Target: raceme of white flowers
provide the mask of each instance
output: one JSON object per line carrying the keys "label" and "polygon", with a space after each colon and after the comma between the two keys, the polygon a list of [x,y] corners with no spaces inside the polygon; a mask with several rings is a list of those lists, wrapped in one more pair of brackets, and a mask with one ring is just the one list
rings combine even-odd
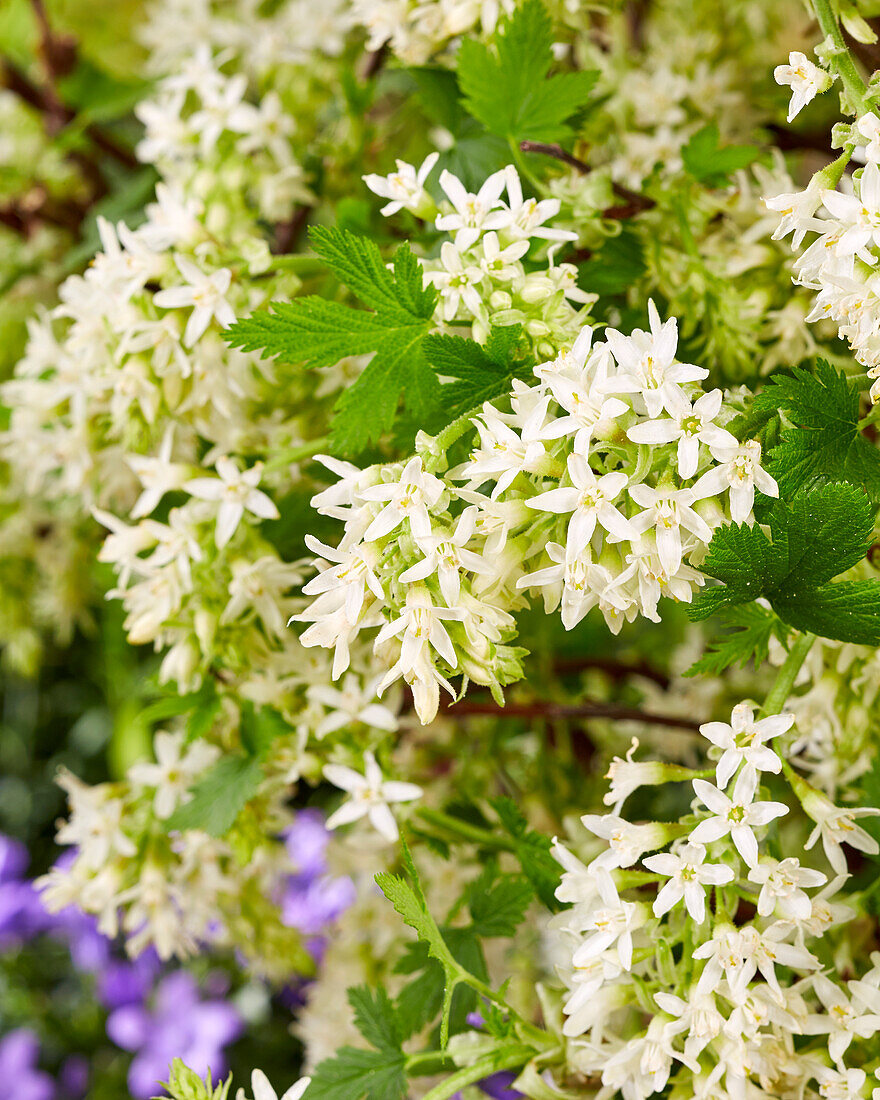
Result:
{"label": "raceme of white flowers", "polygon": [[[557,841],[553,852],[564,870],[556,897],[571,906],[552,921],[570,962],[559,970],[567,986],[562,1033],[570,1038],[568,1061],[582,1074],[599,1078],[607,1093],[641,1100],[664,1089],[675,1071],[673,1095],[713,1098],[812,1095],[811,1083],[822,1097],[859,1097],[866,1080],[864,1067],[880,1031],[880,952],[873,952],[870,969],[850,954],[838,933],[857,913],[847,902],[844,846],[876,854],[879,844],[854,822],[858,814],[880,814],[880,810],[837,808],[795,774],[785,803],[766,796],[763,776],[780,774],[794,714],[758,718],[750,704],[736,705],[729,724],[711,721],[700,728],[717,763],[706,773],[663,763],[616,759],[610,771],[609,814],[583,816],[584,827],[609,845],[587,866]],[[688,782],[692,787],[692,812],[679,821],[636,824],[621,816],[623,804],[639,787]],[[810,850],[820,836],[832,875],[784,852],[792,850],[781,832],[793,807],[815,827],[805,846]],[[845,983],[830,974],[846,957],[851,976]],[[649,904],[641,887],[653,882],[657,893]]]}
{"label": "raceme of white flowers", "polygon": [[756,490],[776,497],[777,485],[760,465],[760,447],[753,439],[741,444],[723,425],[725,414],[721,390],[702,391],[705,369],[676,360],[677,328],[674,318],[663,323],[650,302],[650,330],[625,335],[610,328],[596,344],[590,327],[583,328],[570,348],[536,367],[537,385],[515,382],[508,413],[488,403],[473,421],[478,440],[468,460],[439,477],[431,471],[443,463],[428,439],[407,463],[362,470],[326,457],[324,461],[341,480],[312,500],[318,511],[344,521],[344,533],[336,548],[310,540],[322,571],[302,589],[316,599],[296,620],[311,624],[301,637],[302,645],[333,648],[335,678],[349,666],[349,648],[363,630],[375,630],[374,652],[389,667],[379,691],[401,678],[411,685],[420,719],[428,723],[437,713],[440,686],[455,696],[449,677],[459,674],[496,690],[521,676],[521,651],[510,644],[515,636],[514,612],[527,605],[526,592],[540,595],[548,612],[560,607],[565,628],[574,628],[594,606],[599,608],[614,634],[639,614],[658,622],[661,595],[689,603],[703,577],[688,563],[701,557],[719,522],[749,522]]}

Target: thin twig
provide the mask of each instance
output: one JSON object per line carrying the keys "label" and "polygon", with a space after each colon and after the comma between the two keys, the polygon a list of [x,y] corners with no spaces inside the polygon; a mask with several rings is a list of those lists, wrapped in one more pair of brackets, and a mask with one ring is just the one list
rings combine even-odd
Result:
{"label": "thin twig", "polygon": [[517,717],[552,720],[556,719],[601,718],[625,721],[634,721],[675,728],[698,730],[702,723],[695,719],[658,714],[619,704],[586,702],[575,704],[561,704],[544,701],[526,704],[507,704],[502,707],[493,702],[479,702],[467,701],[449,706],[451,711],[457,716],[474,716],[483,715],[501,717]]}
{"label": "thin twig", "polygon": [[592,170],[590,165],[564,150],[561,146],[555,143],[544,143],[525,140],[520,142],[520,148],[522,152],[529,152],[552,157],[572,167],[582,174],[588,174]]}
{"label": "thin twig", "polygon": [[288,254],[296,250],[302,232],[306,225],[312,209],[309,205],[298,205],[291,217],[286,221],[276,224],[272,252],[277,255]]}

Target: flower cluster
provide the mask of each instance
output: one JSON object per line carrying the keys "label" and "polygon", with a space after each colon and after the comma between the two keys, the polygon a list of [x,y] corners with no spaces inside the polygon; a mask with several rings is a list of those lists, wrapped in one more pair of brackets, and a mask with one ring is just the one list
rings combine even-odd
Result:
{"label": "flower cluster", "polygon": [[[587,867],[558,842],[554,851],[564,870],[557,897],[571,906],[554,921],[570,945],[570,965],[562,971],[568,987],[563,1033],[571,1038],[568,1060],[581,1073],[601,1077],[602,1085],[639,1100],[664,1089],[674,1072],[674,1089],[701,1096],[794,1094],[815,1082],[822,1096],[858,1096],[865,1079],[863,1058],[880,1026],[880,954],[863,976],[841,983],[826,974],[840,928],[856,915],[842,892],[848,875],[843,845],[877,854],[878,843],[853,821],[859,813],[879,814],[880,810],[836,808],[791,771],[793,785],[785,802],[764,798],[762,783],[766,775],[779,775],[783,765],[778,749],[795,721],[790,713],[758,719],[746,703],[735,706],[730,723],[712,722],[700,727],[717,762],[708,777],[663,763],[616,760],[606,804],[614,804],[613,814],[583,816],[584,826],[609,844]],[[690,812],[674,823],[635,824],[620,816],[623,801],[640,786],[690,781],[694,797]],[[801,812],[790,834],[793,839],[805,818],[815,824],[807,849],[821,836],[833,877],[785,853],[788,817],[793,807]],[[657,883],[653,903],[645,901],[643,883]],[[631,870],[640,861],[646,872]]]}
{"label": "flower cluster", "polygon": [[[553,253],[564,242],[575,240],[578,234],[546,224],[559,215],[561,200],[525,198],[518,173],[511,164],[488,177],[476,193],[469,193],[460,179],[445,169],[438,182],[446,198],[438,208],[425,185],[440,154],[431,153],[418,170],[399,160],[397,172],[384,177],[371,174],[364,180],[373,192],[390,200],[381,210],[388,217],[402,209],[435,223],[436,229],[453,237],[442,242],[438,258],[421,261],[428,282],[440,291],[435,319],[439,326],[469,325],[476,340],[484,341],[492,325],[520,324],[539,355],[553,355],[554,348],[573,339],[584,320],[587,307],[597,298],[577,286],[577,268],[570,263],[554,264]],[[525,268],[533,242],[550,242],[546,268]]]}
{"label": "flower cluster", "polygon": [[312,500],[319,512],[345,520],[345,534],[336,549],[311,539],[321,571],[303,590],[317,599],[297,619],[311,624],[301,637],[302,645],[334,648],[334,677],[349,667],[349,647],[362,629],[380,627],[373,648],[389,668],[379,691],[402,677],[411,685],[422,722],[437,714],[440,685],[454,695],[449,677],[457,673],[495,688],[519,678],[520,651],[508,644],[516,633],[512,613],[524,605],[523,590],[542,592],[546,611],[560,606],[565,628],[574,628],[593,607],[598,607],[613,633],[640,614],[659,622],[658,601],[663,594],[688,603],[703,578],[687,561],[703,553],[715,526],[728,515],[736,522],[749,521],[756,489],[775,497],[777,485],[760,465],[760,446],[754,439],[741,443],[721,425],[723,393],[700,390],[705,369],[676,360],[677,330],[675,319],[663,323],[650,303],[650,330],[625,335],[610,328],[595,345],[591,328],[583,329],[570,349],[535,368],[538,385],[515,384],[507,414],[488,403],[473,422],[479,441],[468,459],[441,478],[429,471],[438,461],[430,440],[403,466],[365,469],[325,460],[342,480]]}

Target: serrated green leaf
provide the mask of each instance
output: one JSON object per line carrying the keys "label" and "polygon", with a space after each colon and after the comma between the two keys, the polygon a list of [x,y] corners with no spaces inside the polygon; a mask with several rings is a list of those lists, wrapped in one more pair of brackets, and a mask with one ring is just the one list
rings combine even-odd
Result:
{"label": "serrated green leaf", "polygon": [[512,937],[523,920],[534,893],[530,883],[524,876],[505,876],[493,884],[483,883],[479,877],[468,892],[468,906],[472,917],[474,932],[481,937]]}
{"label": "serrated green leaf", "polygon": [[374,877],[377,884],[407,925],[415,930],[420,939],[425,943],[431,956],[439,962],[444,972],[444,996],[442,1008],[443,1014],[441,1024],[441,1045],[445,1047],[449,1032],[449,1017],[452,993],[462,979],[459,967],[451,953],[435,921],[428,912],[416,880],[414,889],[400,877],[387,872],[379,872]]}
{"label": "serrated green leaf", "polygon": [[308,1091],[309,1100],[404,1100],[407,1090],[405,1071],[405,1057],[401,1052],[364,1050],[343,1046],[335,1056],[320,1063],[313,1072]]}
{"label": "serrated green leaf", "polygon": [[844,372],[837,372],[827,361],[819,359],[813,372],[795,366],[790,374],[773,375],[765,389],[755,400],[756,415],[769,415],[781,409],[794,427],[783,427],[780,441],[769,453],[769,471],[778,482],[782,496],[791,495],[821,479],[850,482],[863,488],[875,499],[880,499],[880,450],[859,431],[859,390],[848,381]]}
{"label": "serrated green leaf", "polygon": [[773,603],[781,618],[799,630],[842,641],[875,647],[880,645],[880,580],[874,578],[826,585],[798,594],[777,597]]}
{"label": "serrated green leaf", "polygon": [[514,358],[522,330],[520,323],[507,326],[492,326],[485,346],[463,337],[443,334],[429,334],[422,340],[422,349],[426,359],[437,374],[456,381],[443,386],[442,397],[445,413],[451,420],[488,401],[509,394],[513,379],[525,376],[529,368]]}
{"label": "serrated green leaf", "polygon": [[559,871],[558,866],[550,853],[551,843],[550,839],[530,828],[526,819],[516,804],[509,798],[501,797],[489,800],[505,830],[515,842],[515,855],[519,862],[523,873],[539,900],[551,911],[557,911],[560,906],[554,895],[559,883]]}
{"label": "serrated green leaf", "polygon": [[687,669],[684,675],[688,677],[699,675],[719,675],[733,666],[744,667],[750,660],[758,667],[767,659],[770,640],[775,634],[782,641],[785,631],[777,615],[756,602],[726,608],[723,612],[723,626],[730,628],[728,632],[713,639],[709,644],[706,654]]}
{"label": "serrated green leaf", "polygon": [[686,171],[698,181],[709,187],[724,186],[732,173],[747,166],[760,156],[760,150],[754,145],[736,145],[721,147],[719,143],[720,136],[717,123],[711,122],[694,134],[682,149],[682,160]]}
{"label": "serrated green leaf", "polygon": [[226,329],[226,338],[232,346],[316,368],[335,365],[343,357],[372,354],[372,358],[357,380],[343,391],[336,404],[331,437],[335,450],[355,454],[392,428],[402,396],[411,414],[427,426],[440,406],[438,382],[422,356],[420,342],[429,330],[437,298],[435,289],[425,283],[421,266],[407,244],[397,248],[389,271],[376,244],[339,228],[315,227],[311,232],[312,245],[334,274],[373,311],[360,310],[318,297],[304,297],[288,303],[277,302]]}
{"label": "serrated green leaf", "polygon": [[494,49],[468,36],[462,41],[457,58],[458,80],[468,111],[491,132],[516,143],[522,140],[557,141],[570,135],[570,128],[566,123],[587,101],[598,76],[596,72],[566,73],[547,78],[553,62],[552,45],[552,21],[540,0],[526,0],[499,27],[494,39]]}
{"label": "serrated green leaf", "polygon": [[[873,636],[880,626],[870,623],[875,611],[873,589],[859,589],[866,601],[864,608],[858,611],[851,585],[827,585],[828,581],[863,560],[874,523],[874,510],[865,494],[847,483],[824,485],[802,491],[790,502],[776,501],[765,511],[770,536],[759,525],[727,524],[716,531],[700,569],[725,585],[702,591],[689,610],[692,619],[699,620],[727,605],[745,604],[760,597],[766,598],[782,621],[800,630],[809,630],[837,640],[850,641]],[[835,606],[839,611],[837,622],[831,612]],[[850,582],[860,585],[875,584],[867,582]]]}
{"label": "serrated green leaf", "polygon": [[359,1031],[371,1045],[380,1050],[399,1051],[404,1037],[399,1017],[385,989],[380,987],[373,991],[365,985],[348,989],[347,996],[355,1015],[355,1023]]}
{"label": "serrated green leaf", "polygon": [[263,766],[258,758],[240,755],[230,755],[222,758],[215,764],[190,788],[192,796],[190,800],[177,808],[165,824],[169,830],[202,830],[215,837],[221,837],[227,833],[248,801],[257,793],[263,774]]}

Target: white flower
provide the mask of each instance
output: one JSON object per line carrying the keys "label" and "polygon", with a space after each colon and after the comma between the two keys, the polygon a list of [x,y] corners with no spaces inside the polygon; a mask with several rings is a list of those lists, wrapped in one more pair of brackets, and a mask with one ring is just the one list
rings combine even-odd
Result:
{"label": "white flower", "polygon": [[662,853],[643,859],[643,865],[651,871],[668,876],[669,880],[660,890],[653,904],[654,915],[659,918],[683,898],[688,912],[692,919],[701,924],[705,917],[705,885],[724,885],[735,878],[733,868],[719,865],[705,864],[706,850],[702,845],[687,843],[679,847],[676,852]]}
{"label": "white flower", "polygon": [[404,161],[397,160],[397,171],[386,176],[374,174],[365,175],[363,179],[369,189],[381,197],[391,200],[380,210],[385,217],[395,214],[401,209],[407,209],[417,216],[421,216],[433,207],[433,202],[423,186],[439,157],[439,152],[432,152],[426,158],[418,170]]}
{"label": "white flower", "polygon": [[170,462],[173,444],[173,424],[166,430],[159,448],[158,454],[154,457],[133,454],[126,456],[126,461],[142,483],[143,490],[131,511],[132,518],[138,518],[152,514],[166,493],[182,489],[189,473],[188,465]]}
{"label": "white flower", "polygon": [[833,76],[817,66],[798,50],[789,53],[789,64],[777,66],[774,70],[774,78],[777,84],[791,87],[792,91],[788,114],[788,123],[792,122],[796,115],[819,93],[826,91],[831,85]]}
{"label": "white flower", "polygon": [[494,173],[487,178],[477,194],[467,192],[460,180],[445,169],[441,174],[439,184],[454,206],[454,213],[438,215],[435,227],[446,232],[455,232],[455,249],[466,250],[478,240],[482,232],[504,228],[510,223],[510,212],[503,209],[498,209],[500,196],[505,187],[506,177],[503,169]]}
{"label": "white flower", "polygon": [[315,736],[320,739],[331,733],[356,723],[361,723],[374,728],[392,732],[398,728],[398,719],[390,709],[375,700],[376,682],[363,685],[359,677],[351,672],[344,677],[340,689],[326,684],[310,684],[307,690],[307,697],[310,702],[329,708],[329,713],[315,726]]}
{"label": "white flower", "polygon": [[590,351],[592,330],[586,326],[579,334],[571,350],[560,355],[554,362],[539,369],[555,400],[569,415],[552,420],[542,429],[541,438],[554,439],[574,433],[573,450],[587,457],[594,433],[601,427],[609,427],[615,419],[628,411],[629,407],[622,399],[607,396],[610,356],[606,345],[602,344]]}
{"label": "white flower", "polygon": [[634,737],[625,759],[614,757],[605,776],[611,781],[610,790],[603,797],[603,803],[614,807],[613,813],[618,814],[623,803],[635,790],[644,785],[656,785],[664,783],[668,778],[666,765],[657,761],[634,761],[632,758],[639,745],[638,739]]}
{"label": "white flower", "polygon": [[364,535],[364,540],[370,542],[386,536],[408,518],[412,535],[417,539],[427,538],[432,534],[429,509],[435,506],[443,493],[444,483],[424,470],[421,457],[412,457],[403,469],[397,483],[375,485],[361,490],[361,497],[368,501],[387,501],[384,507],[370,524]]}
{"label": "white flower", "polygon": [[188,789],[193,783],[219,756],[219,749],[201,740],[185,747],[183,734],[158,731],[154,739],[155,763],[139,763],[132,766],[127,773],[128,780],[132,783],[155,788],[153,807],[156,817],[162,820],[169,818],[180,803],[189,800]]}
{"label": "white flower", "polygon": [[527,415],[519,434],[503,420],[501,413],[487,402],[481,414],[473,422],[479,434],[481,447],[473,452],[468,462],[458,470],[458,476],[469,481],[470,488],[476,488],[490,477],[497,480],[491,495],[493,501],[510,486],[521,472],[533,472],[547,453],[541,438],[550,398],[545,395]]}
{"label": "white flower", "polygon": [[477,507],[471,506],[461,514],[453,532],[433,535],[419,541],[420,548],[425,555],[423,559],[400,574],[399,581],[406,584],[425,579],[436,573],[441,593],[449,608],[458,605],[461,589],[461,569],[466,570],[474,574],[488,576],[494,573],[493,565],[477,554],[466,548],[474,533],[477,511]]}
{"label": "white flower", "polygon": [[632,526],[640,535],[653,528],[656,547],[661,566],[668,575],[674,576],[682,565],[682,527],[693,534],[705,544],[711,541],[712,531],[706,522],[690,507],[694,500],[694,495],[691,489],[674,490],[668,487],[654,489],[642,482],[629,490],[630,496],[645,510],[630,520]]}
{"label": "white flower", "polygon": [[761,448],[759,441],[753,439],[736,446],[719,446],[712,449],[713,457],[721,464],[702,475],[692,488],[695,500],[713,496],[728,488],[730,492],[730,513],[734,522],[741,523],[747,520],[752,510],[756,488],[767,496],[778,497],[779,493],[777,482],[760,466]]}
{"label": "white flower", "polygon": [[856,128],[861,135],[869,140],[865,150],[866,158],[870,161],[877,162],[880,158],[880,119],[875,112],[871,111],[861,116],[856,123]]}
{"label": "white flower", "polygon": [[679,475],[686,480],[693,477],[697,470],[699,459],[699,446],[701,442],[710,447],[727,446],[734,447],[738,445],[736,438],[729,432],[714,423],[722,403],[722,391],[717,389],[702,395],[692,404],[680,389],[669,390],[668,418],[647,420],[630,428],[627,433],[629,439],[639,444],[662,445],[677,441],[677,462]]}
{"label": "white flower", "polygon": [[592,912],[583,924],[584,930],[591,933],[574,952],[572,962],[575,967],[581,966],[616,945],[619,964],[626,970],[631,970],[633,949],[632,934],[646,922],[643,907],[635,902],[621,901],[609,875],[600,875],[597,880],[597,886],[603,905]]}
{"label": "white flower", "polygon": [[231,283],[232,273],[228,268],[222,268],[210,274],[204,272],[190,259],[177,255],[174,260],[180,272],[186,280],[186,284],[165,289],[154,294],[152,302],[163,308],[179,308],[194,307],[187,323],[184,335],[184,343],[190,347],[203,335],[211,321],[215,319],[224,328],[235,321],[235,314],[225,297]]}
{"label": "white flower", "polygon": [[751,867],[758,862],[758,844],[752,829],[765,825],[788,812],[789,808],[783,803],[770,801],[752,802],[757,786],[757,774],[750,769],[743,769],[736,781],[731,798],[707,781],[698,779],[693,780],[694,791],[714,816],[700,822],[691,832],[690,841],[701,844],[710,843],[729,834],[744,861]]}
{"label": "white flower", "polygon": [[393,637],[403,634],[401,658],[405,667],[412,667],[419,651],[430,645],[453,670],[458,664],[453,644],[443,624],[442,619],[461,621],[465,618],[465,612],[460,608],[447,608],[434,606],[429,590],[423,586],[416,586],[408,589],[405,606],[398,617],[385,624],[376,639],[377,646]]}
{"label": "white flower", "polygon": [[475,263],[465,261],[458,246],[446,240],[441,247],[439,263],[439,267],[425,271],[425,279],[440,290],[443,320],[452,322],[458,313],[462,303],[473,316],[478,317],[484,312],[481,293],[478,288],[484,277],[483,269]]}
{"label": "white flower", "polygon": [[562,202],[558,199],[544,199],[540,201],[533,198],[524,199],[520,179],[513,165],[508,165],[504,170],[510,217],[510,222],[504,227],[509,234],[526,239],[535,238],[560,242],[577,240],[577,234],[570,231],[546,227],[543,223],[556,216],[560,210]]}
{"label": "white flower", "polygon": [[[276,1093],[263,1072],[258,1069],[252,1071],[251,1084],[253,1095],[253,1100],[279,1100]],[[286,1090],[280,1100],[300,1100],[311,1081],[311,1077],[303,1077]],[[239,1089],[237,1100],[244,1100],[243,1090]]]}
{"label": "white flower", "polygon": [[711,940],[698,947],[693,953],[694,959],[709,960],[695,988],[703,994],[717,990],[719,978],[726,977],[733,1001],[742,1005],[747,997],[747,986],[757,972],[761,973],[780,1003],[782,996],[775,970],[777,964],[795,969],[816,970],[821,964],[807,949],[781,942],[787,931],[776,923],[760,933],[752,924],[739,929],[726,925],[716,925]]}
{"label": "white flower", "polygon": [[374,828],[389,842],[397,841],[399,834],[397,823],[389,807],[389,803],[414,801],[422,796],[422,789],[411,783],[384,780],[373,753],[369,751],[364,754],[365,770],[364,775],[346,766],[334,764],[326,765],[323,770],[324,777],[335,786],[350,793],[350,797],[327,819],[326,826],[331,830],[367,816]]}
{"label": "white flower", "polygon": [[598,523],[618,540],[636,538],[637,534],[633,526],[614,504],[628,483],[628,476],[621,471],[605,474],[597,477],[582,455],[570,454],[567,465],[572,486],[553,489],[526,500],[527,506],[537,510],[565,514],[573,513],[567,529],[566,555],[572,558],[582,554],[588,545]]}
{"label": "white flower", "polygon": [[855,817],[860,816],[880,815],[880,809],[872,807],[838,807],[818,791],[812,789],[802,800],[804,811],[816,823],[804,847],[808,850],[821,838],[825,853],[834,871],[841,875],[847,871],[847,862],[841,846],[844,843],[867,854],[876,855],[880,850],[880,843],[855,823]]}
{"label": "white flower", "polygon": [[812,901],[801,887],[814,887],[823,885],[827,879],[823,873],[801,866],[797,857],[789,857],[779,861],[762,857],[757,864],[749,869],[748,880],[761,885],[757,906],[758,915],[765,917],[771,916],[778,905],[783,917],[800,921],[808,921],[812,914]]}
{"label": "white flower", "polygon": [[485,276],[498,282],[507,282],[521,275],[523,268],[517,262],[528,250],[528,241],[516,241],[501,249],[496,232],[490,230],[480,241],[482,255],[479,261],[479,268]]}
{"label": "white flower", "polygon": [[852,1068],[838,1071],[822,1067],[817,1073],[817,1080],[819,1084],[819,1095],[825,1100],[860,1100],[864,1095],[864,1088],[867,1077],[865,1070]]}
{"label": "white flower", "polygon": [[786,713],[771,716],[755,721],[753,708],[743,701],[734,706],[731,716],[731,723],[709,722],[700,726],[700,733],[715,746],[723,750],[716,767],[716,781],[719,788],[725,788],[741,763],[754,770],[779,774],[782,765],[779,756],[763,743],[788,731],[794,723],[794,715]]}
{"label": "white flower", "polygon": [[671,318],[662,324],[653,301],[648,301],[648,309],[651,332],[635,329],[629,337],[611,328],[606,330],[606,337],[619,367],[619,373],[608,382],[609,390],[615,393],[637,393],[641,395],[649,417],[657,418],[663,409],[676,407],[676,391],[681,384],[700,380],[708,376],[708,371],[692,364],[681,364],[675,358],[678,336],[676,318]]}
{"label": "white flower", "polygon": [[597,815],[593,814],[581,815],[581,821],[588,830],[609,842],[609,849],[594,860],[589,866],[609,870],[616,868],[626,868],[635,864],[644,853],[662,847],[668,840],[668,827],[661,823],[633,824],[614,814]]}
{"label": "white flower", "polygon": [[858,196],[828,189],[822,192],[823,203],[833,217],[841,223],[844,230],[836,244],[836,253],[842,257],[851,256],[861,252],[867,245],[880,245],[880,169],[876,162],[871,161],[864,168],[860,178]]}
{"label": "white flower", "polygon": [[846,997],[837,985],[822,973],[812,976],[812,984],[826,1011],[821,1014],[811,1014],[803,1024],[805,1034],[829,1034],[828,1049],[831,1058],[838,1064],[854,1037],[869,1038],[880,1029],[880,991],[862,981],[850,981],[847,986],[852,994],[851,999]]}
{"label": "white flower", "polygon": [[313,536],[307,535],[304,540],[307,547],[320,557],[336,563],[318,574],[303,587],[303,594],[310,596],[332,591],[342,591],[344,595],[346,617],[353,623],[358,620],[368,589],[378,601],[384,601],[384,591],[374,571],[378,558],[375,548],[367,543],[348,548],[333,548],[321,542]]}
{"label": "white flower", "polygon": [[226,545],[233,536],[246,510],[262,519],[278,519],[279,515],[277,508],[268,496],[256,488],[261,478],[262,464],[258,463],[242,472],[231,458],[224,456],[217,459],[215,466],[220,478],[199,478],[186,482],[183,488],[193,496],[207,501],[219,501],[215,538],[218,549]]}

